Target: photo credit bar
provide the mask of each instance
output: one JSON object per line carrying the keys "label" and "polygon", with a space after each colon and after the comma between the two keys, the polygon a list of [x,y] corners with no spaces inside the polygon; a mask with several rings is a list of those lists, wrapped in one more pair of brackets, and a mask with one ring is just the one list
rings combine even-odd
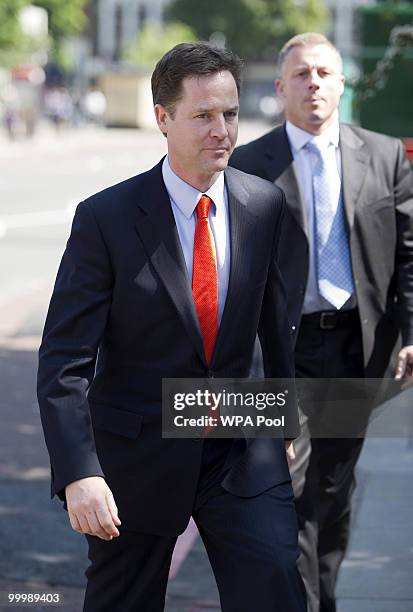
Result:
{"label": "photo credit bar", "polygon": [[292,433],[292,427],[296,430],[297,414],[297,403],[295,389],[295,381],[291,379],[268,379],[264,380],[208,378],[204,379],[164,379],[162,391],[162,436],[166,438],[191,438],[206,435],[219,438],[248,437],[296,437]]}
{"label": "photo credit bar", "polygon": [[226,379],[222,378],[180,379],[162,379],[162,438],[197,438],[201,437],[226,438],[238,438],[275,437],[296,438],[299,434],[314,438],[413,437],[413,387],[408,387],[405,381],[397,381],[393,378],[379,379],[363,378],[341,379]]}

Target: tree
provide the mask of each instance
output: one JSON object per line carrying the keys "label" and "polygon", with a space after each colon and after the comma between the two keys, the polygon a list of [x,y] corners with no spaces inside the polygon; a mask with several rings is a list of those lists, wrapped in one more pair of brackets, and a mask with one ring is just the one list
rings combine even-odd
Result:
{"label": "tree", "polygon": [[87,0],[0,0],[0,63],[4,65],[11,65],[25,60],[25,57],[30,56],[32,41],[20,31],[19,14],[22,8],[29,5],[37,6],[45,9],[48,13],[49,43],[51,59],[58,63],[62,63],[61,43],[64,38],[81,32],[86,22],[86,16],[83,9]]}
{"label": "tree", "polygon": [[137,40],[128,48],[124,54],[123,59],[141,66],[152,68],[157,61],[170,49],[178,43],[195,41],[198,38],[190,27],[181,23],[169,23],[164,26],[153,22],[148,22],[139,34]]}
{"label": "tree", "polygon": [[81,33],[86,23],[86,17],[84,9],[87,0],[32,0],[32,4],[43,8],[47,11],[49,20],[49,34],[54,41],[58,42],[63,38],[71,35],[75,35]]}
{"label": "tree", "polygon": [[61,44],[64,38],[82,33],[87,20],[84,8],[87,0],[32,0],[31,4],[45,9],[48,14],[48,21],[50,44],[50,55],[52,60],[59,64],[64,64]]}
{"label": "tree", "polygon": [[289,37],[300,32],[309,31],[324,31],[328,20],[328,13],[322,0],[224,0],[196,0],[173,0],[167,12],[167,18],[182,22],[190,26],[201,39],[208,40],[213,33],[220,32],[225,36],[227,45],[245,59],[262,59],[268,57],[273,58],[275,50],[281,46]]}
{"label": "tree", "polygon": [[18,19],[20,10],[27,4],[27,0],[1,0],[0,7],[0,51],[8,51],[19,46],[22,41],[22,35],[21,33]]}

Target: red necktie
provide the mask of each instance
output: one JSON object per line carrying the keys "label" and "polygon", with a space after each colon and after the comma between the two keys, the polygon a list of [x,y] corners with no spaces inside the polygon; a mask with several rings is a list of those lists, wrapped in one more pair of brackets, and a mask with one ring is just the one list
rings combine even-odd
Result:
{"label": "red necktie", "polygon": [[[208,365],[210,365],[218,331],[218,278],[214,239],[208,221],[208,214],[212,201],[207,195],[202,195],[196,207],[198,219],[194,239],[193,264],[192,287],[193,295],[202,335],[205,355]],[[220,412],[209,407],[207,416],[217,418]],[[206,425],[205,434],[209,434],[214,426]]]}
{"label": "red necktie", "polygon": [[207,195],[202,195],[196,207],[198,219],[194,239],[193,264],[192,287],[193,295],[202,335],[205,354],[208,366],[211,362],[218,331],[218,279],[214,240],[208,221],[208,214],[212,201]]}

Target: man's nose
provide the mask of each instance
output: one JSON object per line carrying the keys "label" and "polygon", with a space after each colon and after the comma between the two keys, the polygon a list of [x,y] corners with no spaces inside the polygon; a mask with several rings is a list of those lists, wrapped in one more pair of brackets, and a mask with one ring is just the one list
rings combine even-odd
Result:
{"label": "man's nose", "polygon": [[309,87],[313,90],[317,90],[320,86],[320,78],[318,74],[317,70],[313,70],[310,72]]}
{"label": "man's nose", "polygon": [[227,127],[224,115],[218,115],[214,120],[211,129],[211,135],[218,138],[222,139],[226,137],[228,133]]}

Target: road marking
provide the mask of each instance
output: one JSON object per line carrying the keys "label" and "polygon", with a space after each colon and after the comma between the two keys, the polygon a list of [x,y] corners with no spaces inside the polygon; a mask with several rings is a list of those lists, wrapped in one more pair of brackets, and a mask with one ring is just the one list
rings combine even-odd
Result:
{"label": "road marking", "polygon": [[42,466],[34,467],[26,469],[21,469],[13,465],[4,465],[4,464],[0,466],[0,476],[3,478],[11,478],[17,480],[48,480],[50,477],[50,469]]}
{"label": "road marking", "polygon": [[31,352],[37,352],[40,346],[41,342],[41,336],[20,336],[15,338],[6,336],[0,336],[0,350],[12,351]]}
{"label": "road marking", "polygon": [[15,292],[0,302],[0,347],[17,348],[15,349],[27,347],[27,350],[37,349],[40,343],[40,335],[26,336],[19,335],[19,331],[24,329],[24,324],[33,312],[44,313],[44,317],[47,310],[47,304],[52,291],[53,285],[51,281],[40,281],[31,284],[23,291]]}
{"label": "road marking", "polygon": [[64,209],[58,210],[52,210],[13,214],[5,215],[0,217],[0,238],[4,237],[9,230],[29,229],[54,225],[62,225],[70,223],[72,221],[78,200],[71,199]]}

